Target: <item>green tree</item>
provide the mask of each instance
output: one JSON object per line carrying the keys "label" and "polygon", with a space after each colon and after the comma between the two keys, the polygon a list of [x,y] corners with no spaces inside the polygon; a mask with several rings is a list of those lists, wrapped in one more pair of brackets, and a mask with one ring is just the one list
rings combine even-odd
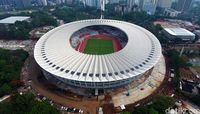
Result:
{"label": "green tree", "polygon": [[199,106],[200,106],[200,95],[196,95],[192,97],[191,100],[192,102]]}
{"label": "green tree", "polygon": [[160,113],[153,108],[148,106],[143,106],[145,107],[140,107],[135,109],[132,114],[158,114]]}
{"label": "green tree", "polygon": [[12,89],[11,86],[7,85],[9,84],[4,83],[0,88],[0,96],[1,96],[11,93]]}
{"label": "green tree", "polygon": [[21,69],[25,60],[28,56],[28,53],[22,50],[12,50],[14,51],[8,50],[0,49],[0,81],[0,97],[5,96],[3,95],[9,94],[14,90],[15,92],[15,90],[19,85],[12,83],[15,82],[19,82]]}
{"label": "green tree", "polygon": [[174,69],[175,77],[172,79],[173,85],[177,91],[179,91],[180,81],[180,73],[179,69],[182,67],[186,67],[187,66],[186,59],[185,61],[184,57],[180,57],[178,52],[175,50],[169,50],[167,53],[167,55],[170,59],[170,63],[172,68]]}
{"label": "green tree", "polygon": [[7,103],[2,103],[1,101],[0,106],[0,114],[12,114],[10,109],[10,105]]}
{"label": "green tree", "polygon": [[150,108],[149,110],[149,114],[158,114],[160,113],[153,108]]}
{"label": "green tree", "polygon": [[138,108],[134,109],[133,114],[165,114],[165,110],[168,109],[168,108],[173,106],[175,101],[173,98],[161,95],[157,95],[157,96],[153,98],[153,103],[150,105],[145,106],[141,107],[136,107]]}
{"label": "green tree", "polygon": [[16,96],[12,97],[12,99],[10,103],[11,104],[11,108],[12,112],[15,112],[15,114],[24,114],[26,112],[30,112],[32,108],[32,106],[33,108],[36,102],[34,99],[35,98],[33,94],[29,94],[19,95],[17,94]]}
{"label": "green tree", "polygon": [[45,26],[49,25],[53,26],[57,26],[57,22],[56,19],[55,19],[47,13],[46,12],[38,11],[40,12],[35,12],[31,14],[31,16],[32,20],[30,24],[32,25],[32,28],[37,27]]}
{"label": "green tree", "polygon": [[161,95],[157,95],[153,100],[152,108],[158,111],[159,113],[164,114],[165,112],[165,110],[174,105],[175,101],[173,98]]}
{"label": "green tree", "polygon": [[121,114],[132,114],[130,112],[124,111],[124,112],[119,113]]}
{"label": "green tree", "polygon": [[56,108],[51,106],[47,101],[41,101],[41,102],[36,100],[34,95],[30,93],[26,94],[24,94],[22,95],[16,94],[15,96],[11,97],[11,98],[10,102],[8,102],[0,103],[0,114],[59,114],[59,112]]}
{"label": "green tree", "polygon": [[50,105],[47,101],[42,101],[44,102],[40,102],[35,105],[31,110],[30,113],[27,114],[59,114],[59,111],[55,108]]}

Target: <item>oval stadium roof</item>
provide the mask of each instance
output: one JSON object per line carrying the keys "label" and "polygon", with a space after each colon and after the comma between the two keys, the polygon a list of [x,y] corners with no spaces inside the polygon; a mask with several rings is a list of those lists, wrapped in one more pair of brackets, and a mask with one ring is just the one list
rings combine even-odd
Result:
{"label": "oval stadium roof", "polygon": [[[56,76],[61,77],[72,80],[91,82],[103,82],[120,80],[125,79],[132,77],[137,76],[145,72],[151,68],[157,63],[161,56],[161,46],[157,38],[151,33],[145,29],[136,25],[126,22],[114,20],[100,19],[94,19],[88,20],[77,21],[63,25],[54,29],[47,33],[39,39],[35,46],[34,53],[35,60],[39,64],[41,68],[52,74]],[[70,38],[73,33],[80,29],[89,26],[93,25],[106,25],[115,27],[120,29],[126,33],[128,37],[128,42],[124,48],[117,52],[109,54],[101,55],[90,55],[79,52],[72,48],[70,44]]]}

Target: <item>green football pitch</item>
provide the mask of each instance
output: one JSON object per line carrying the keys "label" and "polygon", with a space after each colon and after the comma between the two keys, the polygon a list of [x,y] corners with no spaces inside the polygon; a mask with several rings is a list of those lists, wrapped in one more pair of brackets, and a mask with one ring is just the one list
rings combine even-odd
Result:
{"label": "green football pitch", "polygon": [[112,53],[114,52],[112,40],[108,39],[104,39],[90,38],[92,39],[88,39],[87,43],[84,50],[84,53],[88,54],[92,54],[99,55]]}

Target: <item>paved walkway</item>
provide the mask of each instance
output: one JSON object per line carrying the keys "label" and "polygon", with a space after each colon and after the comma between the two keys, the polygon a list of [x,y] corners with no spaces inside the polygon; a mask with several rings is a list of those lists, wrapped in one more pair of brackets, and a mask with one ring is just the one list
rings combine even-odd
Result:
{"label": "paved walkway", "polygon": [[[163,56],[158,63],[155,66],[153,70],[151,75],[149,76],[145,82],[141,84],[136,87],[132,88],[128,88],[130,89],[122,93],[120,93],[112,97],[113,102],[115,107],[117,107],[121,105],[126,105],[135,103],[147,97],[153,93],[161,84],[164,79],[166,70],[165,61]],[[125,95],[129,92],[130,95],[129,96]]]}
{"label": "paved walkway", "polygon": [[192,102],[187,101],[183,101],[184,105],[185,103],[185,108],[190,110],[192,113],[196,114],[200,114],[200,108],[194,104],[190,103]]}

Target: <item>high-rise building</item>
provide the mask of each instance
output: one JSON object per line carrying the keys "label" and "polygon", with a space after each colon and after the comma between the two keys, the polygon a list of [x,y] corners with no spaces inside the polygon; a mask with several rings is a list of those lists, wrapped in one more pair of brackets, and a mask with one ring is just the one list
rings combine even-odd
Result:
{"label": "high-rise building", "polygon": [[96,7],[100,8],[100,0],[81,0],[84,4],[84,5],[92,7]]}
{"label": "high-rise building", "polygon": [[158,7],[163,8],[170,8],[172,4],[172,0],[158,0]]}
{"label": "high-rise building", "polygon": [[46,6],[47,6],[47,0],[42,0],[43,5]]}
{"label": "high-rise building", "polygon": [[120,0],[109,0],[109,4],[112,4],[119,3]]}
{"label": "high-rise building", "polygon": [[0,4],[1,6],[8,5],[13,5],[14,3],[14,1],[12,0],[0,0]]}
{"label": "high-rise building", "polygon": [[66,0],[61,0],[62,3],[66,3]]}
{"label": "high-rise building", "polygon": [[127,0],[127,5],[130,9],[135,3],[135,0]]}
{"label": "high-rise building", "polygon": [[96,6],[95,3],[96,0],[83,0],[85,4],[85,5],[93,7],[94,6]]}
{"label": "high-rise building", "polygon": [[139,0],[139,5],[142,10],[147,12],[148,14],[153,15],[155,13],[158,1],[159,0]]}
{"label": "high-rise building", "polygon": [[[85,6],[95,7],[99,9],[100,9],[101,5],[101,0],[80,0],[84,5]],[[108,2],[108,0],[103,0],[106,5]]]}
{"label": "high-rise building", "polygon": [[104,0],[100,0],[101,3],[100,4],[101,10],[104,11],[105,11],[105,1]]}
{"label": "high-rise building", "polygon": [[7,0],[0,0],[0,5],[3,5],[7,4]]}
{"label": "high-rise building", "polygon": [[14,0],[14,3],[15,7],[19,8],[23,8],[23,5],[22,0]]}
{"label": "high-rise building", "polygon": [[42,6],[47,6],[47,0],[38,0],[38,4]]}
{"label": "high-rise building", "polygon": [[138,8],[139,4],[139,0],[127,0],[127,9],[129,12],[134,11]]}
{"label": "high-rise building", "polygon": [[31,5],[31,0],[14,0],[14,3],[15,7],[19,8],[30,7]]}
{"label": "high-rise building", "polygon": [[30,7],[31,5],[31,0],[22,0],[23,6],[26,7]]}
{"label": "high-rise building", "polygon": [[56,0],[56,4],[61,4],[63,2],[60,0]]}
{"label": "high-rise building", "polygon": [[188,11],[191,5],[193,0],[178,0],[177,5],[175,8],[175,10],[183,12]]}
{"label": "high-rise building", "polygon": [[66,3],[69,4],[73,4],[74,2],[74,0],[66,0]]}

